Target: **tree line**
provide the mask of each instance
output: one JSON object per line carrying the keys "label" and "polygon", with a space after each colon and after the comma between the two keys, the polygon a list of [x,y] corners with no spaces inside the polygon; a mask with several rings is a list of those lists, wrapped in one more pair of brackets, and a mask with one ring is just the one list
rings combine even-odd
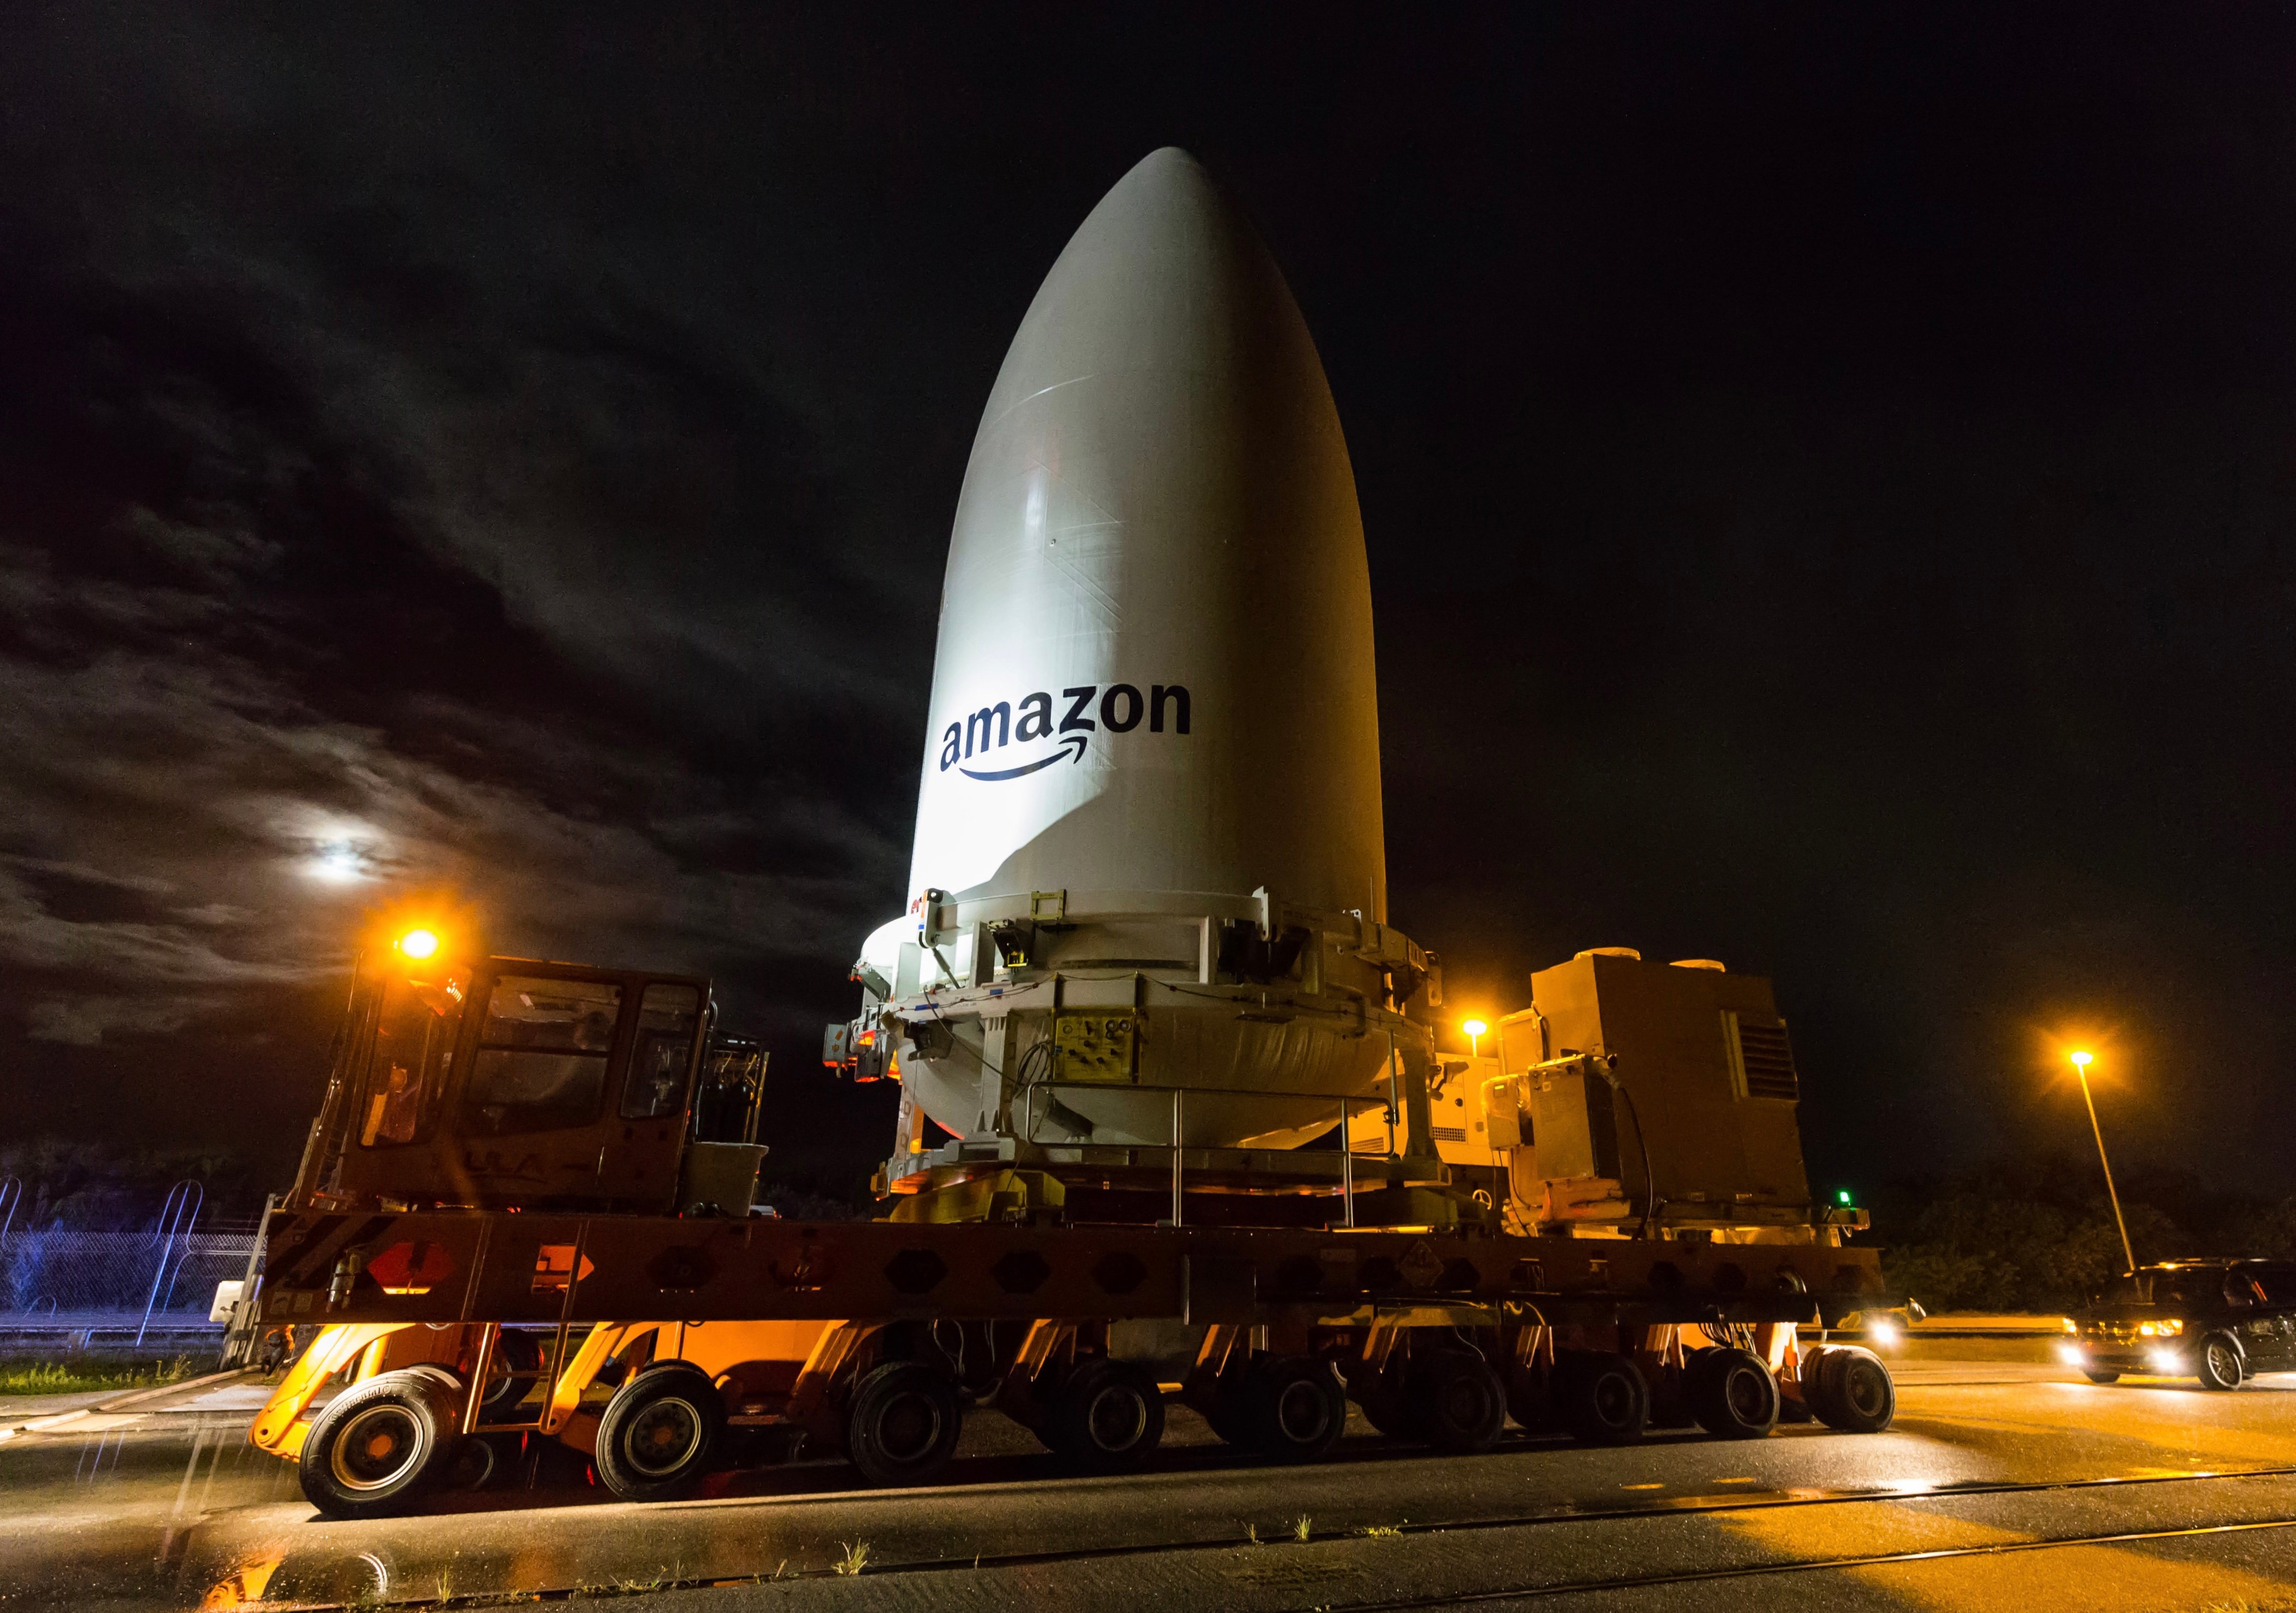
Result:
{"label": "tree line", "polygon": [[[1890,1285],[1933,1311],[2061,1312],[2077,1306],[2124,1265],[2121,1245],[2096,1161],[2067,1156],[2030,1160],[1999,1160],[1956,1172],[1893,1181],[1870,1201],[1874,1228],[1857,1240],[1879,1247]],[[2296,1199],[2219,1189],[2192,1170],[2139,1167],[2118,1179],[2131,1247],[2139,1263],[2185,1257],[2221,1256],[2296,1258]]]}

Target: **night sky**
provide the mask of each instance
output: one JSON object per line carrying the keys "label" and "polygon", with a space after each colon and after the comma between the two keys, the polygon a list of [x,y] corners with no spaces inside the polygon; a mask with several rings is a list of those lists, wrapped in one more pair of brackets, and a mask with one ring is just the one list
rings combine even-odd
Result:
{"label": "night sky", "polygon": [[1521,1005],[1529,970],[1605,943],[1772,974],[1795,1030],[1813,1173],[1859,1184],[2016,1151],[2087,1146],[2056,1035],[2101,1039],[2099,1100],[2118,1149],[2266,1188],[2296,1148],[2291,520],[2296,498],[2296,21],[2262,7],[2084,9],[2013,26],[1990,7],[1340,9],[986,7],[652,9],[308,8],[268,18],[161,4],[19,11],[0,67],[0,1133],[226,1146],[292,1166],[361,926],[398,902],[442,901],[496,951],[711,971],[728,1016],[774,1049],[775,1162],[861,1174],[889,1141],[890,1090],[832,1086],[815,1060],[862,935],[902,906],[941,569],[967,449],[1004,346],[1062,244],[1105,189],[1156,145],[1193,150],[1259,220],[1316,336],[1354,455],[1374,579],[1392,918],[1447,959],[1452,1008]]}

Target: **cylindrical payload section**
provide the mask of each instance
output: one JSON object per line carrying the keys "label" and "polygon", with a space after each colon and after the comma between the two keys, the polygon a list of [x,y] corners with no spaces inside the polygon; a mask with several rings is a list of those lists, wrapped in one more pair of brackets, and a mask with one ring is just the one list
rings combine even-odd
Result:
{"label": "cylindrical payload section", "polygon": [[[1393,987],[1424,961],[1388,930],[1371,605],[1363,534],[1347,448],[1317,353],[1282,276],[1242,214],[1191,156],[1168,148],[1143,160],[1091,212],[1040,287],[998,374],[965,473],[947,563],[909,892],[912,916],[873,935],[866,955],[901,1025],[928,1025],[901,1058],[912,1101],[955,1132],[1099,1145],[1170,1141],[1172,1085],[1193,1089],[1184,1127],[1190,1145],[1294,1144],[1331,1126],[1337,1099],[1372,1090],[1388,1073]],[[1086,1033],[1060,1017],[1089,1009],[1129,1016]]]}
{"label": "cylindrical payload section", "polygon": [[1249,223],[1191,156],[1168,148],[1145,158],[1097,205],[1063,251],[1032,302],[990,394],[967,469],[948,556],[909,894],[940,887],[966,901],[1066,887],[1078,910],[1218,895],[1242,901],[1262,885],[1308,906],[1384,918],[1384,859],[1371,605],[1364,539],[1348,451],[1319,358],[1285,283]]}

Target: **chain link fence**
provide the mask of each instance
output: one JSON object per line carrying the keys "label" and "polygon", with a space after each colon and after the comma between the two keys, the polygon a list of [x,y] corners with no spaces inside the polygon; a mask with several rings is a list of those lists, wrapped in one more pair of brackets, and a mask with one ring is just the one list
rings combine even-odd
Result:
{"label": "chain link fence", "polygon": [[105,1229],[37,1223],[20,1217],[25,1197],[20,1181],[0,1179],[0,1353],[107,1350],[161,1343],[194,1346],[221,1339],[222,1325],[209,1318],[219,1284],[245,1278],[259,1238],[259,1222],[200,1224],[204,1195],[198,1184],[184,1181],[170,1190],[159,1215],[142,1227]]}
{"label": "chain link fence", "polygon": [[53,1318],[53,1325],[111,1323],[144,1316],[179,1324],[188,1313],[205,1321],[218,1283],[243,1277],[254,1246],[255,1231],[199,1230],[167,1235],[155,1231],[95,1231],[61,1227],[33,1230],[12,1230],[0,1239],[0,1322],[33,1326]]}

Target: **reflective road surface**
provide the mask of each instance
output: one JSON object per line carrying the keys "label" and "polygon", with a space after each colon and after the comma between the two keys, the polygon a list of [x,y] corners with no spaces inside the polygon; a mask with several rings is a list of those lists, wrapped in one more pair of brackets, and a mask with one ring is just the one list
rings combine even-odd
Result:
{"label": "reflective road surface", "polygon": [[1898,1426],[1877,1437],[1792,1427],[1751,1444],[1666,1433],[1623,1452],[1518,1439],[1483,1457],[1440,1458],[1395,1448],[1358,1427],[1333,1461],[1305,1469],[1265,1467],[1234,1456],[1181,1408],[1152,1470],[1119,1478],[1070,1478],[1001,1417],[976,1413],[950,1482],[924,1491],[857,1492],[841,1463],[804,1463],[738,1477],[693,1501],[644,1506],[611,1502],[574,1461],[523,1476],[514,1487],[448,1496],[427,1517],[352,1525],[317,1521],[285,1467],[246,1446],[243,1431],[260,1389],[227,1385],[0,1441],[0,1608],[185,1608],[234,1605],[494,1606],[533,1592],[571,1605],[692,1613],[769,1608],[1102,1609],[1108,1613],[1408,1607],[1958,1609],[2296,1609],[2296,1378],[2267,1378],[2232,1395],[2139,1379],[2104,1388],[2038,1364],[1933,1361],[1900,1365]]}

